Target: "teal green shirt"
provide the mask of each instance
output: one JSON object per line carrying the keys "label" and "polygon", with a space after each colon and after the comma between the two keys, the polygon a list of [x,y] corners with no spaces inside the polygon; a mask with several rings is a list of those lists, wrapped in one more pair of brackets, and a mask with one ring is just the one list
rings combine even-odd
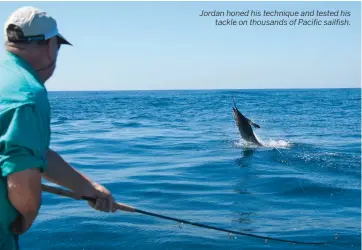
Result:
{"label": "teal green shirt", "polygon": [[50,139],[50,109],[47,91],[42,81],[37,77],[36,73],[27,62],[18,57],[13,54],[6,52],[0,62],[0,169],[1,173],[0,178],[0,246],[9,246],[3,249],[15,249],[13,236],[10,230],[11,224],[17,216],[18,213],[8,200],[7,193],[7,177],[11,174],[32,168],[40,168],[43,172],[47,164],[46,153],[49,147]]}

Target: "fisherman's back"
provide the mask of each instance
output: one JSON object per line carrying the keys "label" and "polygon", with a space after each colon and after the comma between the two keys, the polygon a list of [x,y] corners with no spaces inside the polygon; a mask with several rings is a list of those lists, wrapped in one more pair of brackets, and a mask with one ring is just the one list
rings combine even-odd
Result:
{"label": "fisherman's back", "polygon": [[7,193],[7,176],[20,171],[32,168],[39,168],[43,171],[47,163],[46,158],[46,153],[48,149],[50,140],[50,109],[46,89],[36,77],[36,74],[27,62],[11,53],[7,52],[0,59],[0,169],[1,173],[0,180],[0,249],[16,249],[15,242],[10,228],[12,223],[19,214],[9,201]]}

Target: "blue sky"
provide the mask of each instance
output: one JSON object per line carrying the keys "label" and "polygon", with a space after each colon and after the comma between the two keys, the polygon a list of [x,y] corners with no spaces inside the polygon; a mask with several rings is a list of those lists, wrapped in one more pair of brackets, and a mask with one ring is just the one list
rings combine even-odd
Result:
{"label": "blue sky", "polygon": [[[9,14],[17,8],[26,5],[32,5],[44,10],[56,18],[61,32],[73,43],[75,47],[63,47],[60,52],[56,72],[47,84],[49,90],[145,90],[172,89],[248,89],[271,88],[315,88],[360,87],[361,81],[361,2],[310,2],[305,2],[0,2],[0,22],[4,23]],[[282,27],[260,26],[215,26],[215,17],[199,17],[200,11],[225,10],[286,10],[290,11],[315,10],[349,10],[353,14],[347,19],[351,22],[350,26],[318,27],[312,26]]]}

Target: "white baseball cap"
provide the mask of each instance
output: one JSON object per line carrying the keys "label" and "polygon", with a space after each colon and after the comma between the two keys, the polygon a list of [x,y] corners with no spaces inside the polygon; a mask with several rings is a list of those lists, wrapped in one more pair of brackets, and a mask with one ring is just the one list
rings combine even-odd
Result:
{"label": "white baseball cap", "polygon": [[56,20],[45,12],[32,6],[22,7],[13,12],[7,20],[4,27],[5,39],[9,42],[7,30],[9,26],[14,25],[20,28],[22,34],[15,40],[20,42],[23,41],[40,41],[49,39],[56,36],[58,37],[58,41],[62,44],[73,45],[69,42],[59,33]]}

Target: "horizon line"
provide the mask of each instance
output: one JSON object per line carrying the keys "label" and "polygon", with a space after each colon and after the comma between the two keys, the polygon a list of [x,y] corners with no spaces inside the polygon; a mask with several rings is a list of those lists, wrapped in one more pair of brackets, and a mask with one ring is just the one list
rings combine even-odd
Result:
{"label": "horizon line", "polygon": [[304,88],[297,88],[299,87],[293,88],[244,88],[236,89],[238,88],[222,89],[223,88],[205,89],[202,88],[198,89],[93,89],[85,90],[87,89],[81,90],[83,89],[73,90],[55,90],[57,89],[52,90],[48,90],[48,92],[111,92],[140,91],[237,91],[241,90],[245,91],[252,90],[328,90],[335,89],[333,90],[352,89],[361,89],[362,87],[360,86],[358,87],[326,87]]}

